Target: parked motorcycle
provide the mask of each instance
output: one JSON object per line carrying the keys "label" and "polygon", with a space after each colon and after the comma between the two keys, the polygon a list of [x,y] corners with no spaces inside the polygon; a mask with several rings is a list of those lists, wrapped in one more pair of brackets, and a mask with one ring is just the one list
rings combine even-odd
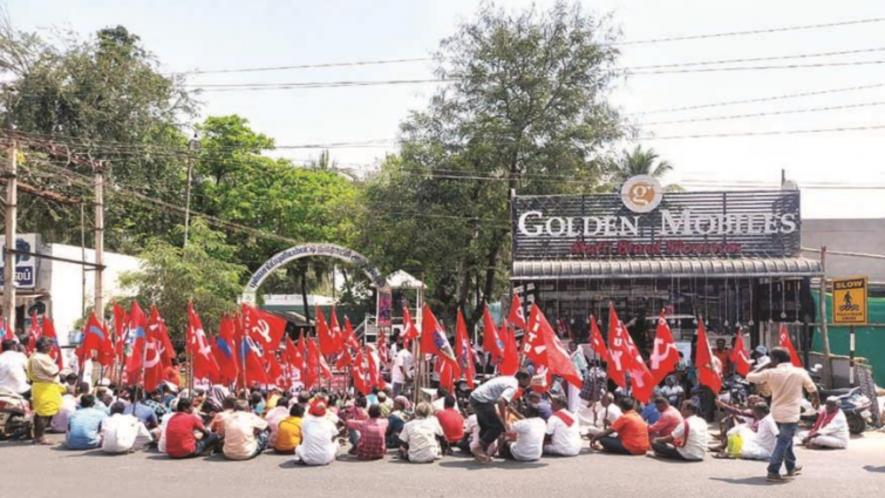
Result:
{"label": "parked motorcycle", "polygon": [[4,389],[0,389],[0,440],[21,439],[31,438],[32,432],[32,428],[33,416],[29,402],[17,393]]}
{"label": "parked motorcycle", "polygon": [[[820,398],[822,402],[833,395],[839,399],[840,408],[845,415],[850,433],[857,435],[863,433],[868,424],[872,425],[872,401],[862,393],[860,387],[851,387],[827,389],[821,384],[820,373],[822,367],[818,364],[808,371],[816,385]],[[816,411],[805,408],[802,412],[802,420],[813,422],[817,415]]]}

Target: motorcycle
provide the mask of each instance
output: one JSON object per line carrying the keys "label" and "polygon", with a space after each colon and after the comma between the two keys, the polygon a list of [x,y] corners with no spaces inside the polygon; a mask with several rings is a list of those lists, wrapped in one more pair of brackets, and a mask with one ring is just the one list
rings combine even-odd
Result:
{"label": "motorcycle", "polygon": [[29,402],[17,393],[4,389],[0,389],[0,440],[11,440],[26,439],[31,437],[32,433],[33,416]]}
{"label": "motorcycle", "polygon": [[[815,365],[809,372],[816,385],[821,402],[832,396],[838,397],[840,408],[845,415],[850,433],[856,435],[861,434],[867,426],[873,424],[872,415],[872,401],[862,393],[860,387],[851,387],[827,389],[820,382],[821,365]],[[812,422],[817,418],[817,411],[810,409],[810,402],[803,407],[801,419]]]}
{"label": "motorcycle", "polygon": [[734,405],[742,405],[746,403],[750,390],[750,384],[743,378],[736,374],[725,379],[723,383],[720,398],[721,400]]}

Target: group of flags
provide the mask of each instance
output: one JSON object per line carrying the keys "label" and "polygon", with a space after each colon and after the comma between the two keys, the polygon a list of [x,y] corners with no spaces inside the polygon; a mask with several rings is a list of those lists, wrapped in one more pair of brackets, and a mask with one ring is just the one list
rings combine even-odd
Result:
{"label": "group of flags", "polygon": [[[595,317],[590,316],[590,344],[595,353],[606,363],[608,376],[620,387],[626,388],[628,374],[633,397],[646,404],[651,398],[655,387],[668,375],[675,370],[680,360],[678,350],[663,311],[658,320],[653,348],[647,365],[614,308],[609,306],[609,321],[608,344],[603,338]],[[695,360],[698,382],[717,394],[722,388],[723,365],[716,365],[703,320],[698,320]],[[750,372],[751,364],[745,345],[743,332],[739,329],[727,359],[734,365],[735,372],[744,377]],[[792,363],[797,367],[802,365],[785,324],[781,324],[779,332],[779,344],[790,352]]]}

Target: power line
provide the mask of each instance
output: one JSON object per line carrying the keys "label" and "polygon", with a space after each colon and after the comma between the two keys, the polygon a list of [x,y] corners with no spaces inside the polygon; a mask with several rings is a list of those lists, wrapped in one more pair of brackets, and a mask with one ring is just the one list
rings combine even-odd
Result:
{"label": "power line", "polygon": [[840,110],[871,107],[885,105],[885,101],[871,102],[830,106],[813,107],[807,108],[751,113],[711,116],[707,117],[682,119],[640,123],[636,126],[645,126],[688,123],[738,119],[747,118],[806,113]]}
{"label": "power line", "polygon": [[805,53],[775,56],[754,57],[711,60],[662,64],[631,66],[630,65],[623,68],[629,70],[646,69],[657,69],[690,66],[712,65],[780,60],[784,60],[810,58],[877,52],[885,50],[885,46],[872,48],[811,53]]}
{"label": "power line", "polygon": [[704,39],[752,35],[827,28],[843,26],[877,23],[885,21],[885,17],[869,18],[837,22],[787,26],[749,30],[714,33],[676,36],[663,37],[639,40],[615,42],[611,45],[619,46],[623,46],[649,44]]}
{"label": "power line", "polygon": [[743,104],[767,102],[812,96],[855,91],[885,87],[885,83],[877,83],[872,84],[821,90],[807,91],[773,96],[734,100],[676,107],[662,108],[634,113],[634,115],[641,115],[676,112],[683,111]]}
{"label": "power line", "polygon": [[232,73],[261,72],[287,70],[321,68],[381,65],[431,61],[433,59],[426,57],[415,57],[413,58],[384,59],[338,62],[288,65],[238,68],[214,69],[206,70],[196,69],[187,71],[175,72],[170,74],[183,75],[216,74]]}
{"label": "power line", "polygon": [[700,134],[669,135],[661,136],[647,135],[640,138],[650,140],[696,139],[701,138],[724,138],[737,137],[760,136],[792,135],[797,134],[812,134],[863,131],[878,130],[885,129],[885,125],[866,125],[864,126],[842,127],[828,128],[806,129],[778,130],[749,132],[731,132]]}
{"label": "power line", "polygon": [[306,89],[352,87],[426,84],[458,82],[458,78],[432,78],[430,79],[373,80],[314,81],[266,83],[256,82],[217,84],[190,84],[185,86],[189,88],[215,92],[232,91],[286,90],[291,89]]}
{"label": "power line", "polygon": [[857,66],[885,64],[885,60],[870,60],[868,61],[828,62],[812,63],[802,63],[778,65],[748,66],[687,68],[688,69],[670,69],[630,72],[627,74],[634,75],[678,74],[689,73],[701,73],[722,72],[745,71],[777,70],[780,69],[800,69],[811,68],[834,67]]}

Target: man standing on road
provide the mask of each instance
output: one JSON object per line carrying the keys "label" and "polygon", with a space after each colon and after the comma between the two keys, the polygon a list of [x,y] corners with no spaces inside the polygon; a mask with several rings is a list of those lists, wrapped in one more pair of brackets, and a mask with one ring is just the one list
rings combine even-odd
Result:
{"label": "man standing on road", "polygon": [[515,376],[498,376],[486,382],[473,391],[470,397],[470,403],[477,418],[480,430],[480,438],[479,445],[472,447],[472,452],[478,461],[486,463],[491,460],[486,449],[504,432],[508,415],[508,406],[519,388],[526,389],[531,385],[531,375],[524,371],[518,371]]}
{"label": "man standing on road", "polygon": [[782,482],[785,478],[780,473],[780,468],[783,463],[787,472],[785,477],[793,477],[799,474],[803,468],[797,464],[793,448],[793,441],[800,417],[800,409],[803,396],[803,388],[809,393],[813,406],[817,409],[821,403],[815,386],[806,370],[792,366],[790,355],[786,349],[777,346],[770,351],[770,363],[758,368],[746,376],[748,381],[757,384],[765,383],[770,388],[772,395],[771,413],[778,427],[777,443],[769,461],[767,480],[774,482]]}
{"label": "man standing on road", "polygon": [[405,385],[411,381],[414,367],[414,361],[412,353],[408,349],[403,347],[403,343],[400,339],[397,343],[398,348],[391,371],[392,394],[394,398],[402,393]]}

